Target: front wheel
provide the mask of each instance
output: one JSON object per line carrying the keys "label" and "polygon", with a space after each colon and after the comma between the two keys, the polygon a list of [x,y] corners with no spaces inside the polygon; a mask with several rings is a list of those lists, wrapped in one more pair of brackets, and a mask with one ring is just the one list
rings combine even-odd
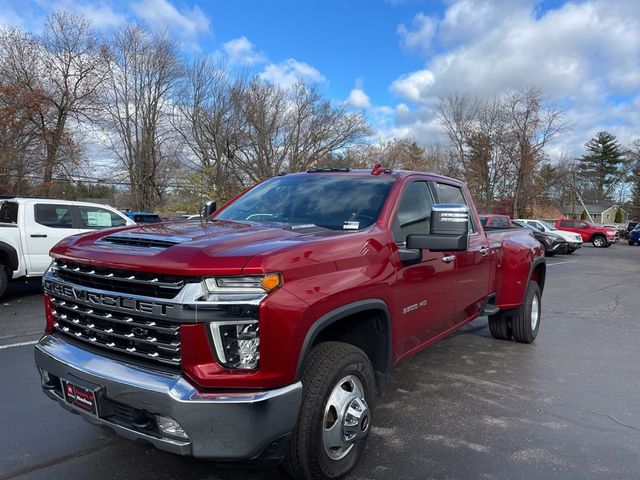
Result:
{"label": "front wheel", "polygon": [[567,254],[572,254],[577,250],[575,249],[569,249],[567,252]]}
{"label": "front wheel", "polygon": [[597,248],[601,248],[606,246],[606,239],[602,236],[596,236],[592,241],[593,246]]}
{"label": "front wheel", "polygon": [[514,340],[521,343],[532,343],[537,336],[540,327],[541,311],[541,293],[538,285],[535,281],[530,281],[527,290],[523,304],[517,309],[515,314],[511,320],[512,331]]}
{"label": "front wheel", "polygon": [[357,463],[363,451],[371,426],[375,387],[373,370],[370,361],[363,351],[352,345],[339,342],[324,342],[315,347],[310,354],[303,375],[303,395],[297,424],[292,435],[288,453],[283,465],[288,475],[295,479],[312,480],[335,479],[348,473]]}

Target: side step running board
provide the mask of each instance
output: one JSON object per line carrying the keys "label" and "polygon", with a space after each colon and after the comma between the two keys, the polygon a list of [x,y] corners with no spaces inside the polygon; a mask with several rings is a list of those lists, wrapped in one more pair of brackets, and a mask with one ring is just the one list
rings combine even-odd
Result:
{"label": "side step running board", "polygon": [[488,295],[486,299],[482,310],[480,316],[486,315],[488,316],[497,314],[501,309],[495,304],[496,298],[496,293],[491,293],[493,294]]}

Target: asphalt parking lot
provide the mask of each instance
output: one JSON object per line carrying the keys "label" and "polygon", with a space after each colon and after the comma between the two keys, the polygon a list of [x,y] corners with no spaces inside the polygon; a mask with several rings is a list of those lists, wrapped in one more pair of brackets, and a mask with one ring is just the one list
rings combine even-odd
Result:
{"label": "asphalt parking lot", "polygon": [[[640,247],[617,245],[607,249],[596,249],[588,245],[574,254],[549,258],[541,328],[537,341],[530,346],[495,340],[489,336],[486,318],[481,318],[402,364],[394,371],[391,392],[378,400],[373,429],[365,454],[350,479],[640,479],[640,316],[638,312],[640,273]],[[0,373],[3,383],[0,447],[0,480],[13,479],[87,478],[98,479],[282,479],[280,469],[262,470],[219,469],[213,464],[160,452],[148,446],[131,443],[66,412],[42,394],[33,361],[32,342],[38,338],[43,324],[42,299],[37,281],[30,285],[14,285],[0,304]]]}

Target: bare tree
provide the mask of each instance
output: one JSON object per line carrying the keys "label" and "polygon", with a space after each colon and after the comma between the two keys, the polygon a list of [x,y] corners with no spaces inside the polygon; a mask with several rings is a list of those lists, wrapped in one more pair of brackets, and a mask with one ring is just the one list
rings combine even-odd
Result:
{"label": "bare tree", "polygon": [[13,85],[6,83],[6,78],[0,76],[0,191],[13,194],[27,194],[34,178],[39,176],[41,169],[42,146],[39,133],[30,120],[31,116],[39,109],[40,97]]}
{"label": "bare tree", "polygon": [[258,181],[286,170],[291,171],[305,170],[338,151],[344,150],[360,142],[371,132],[362,114],[349,112],[341,105],[335,105],[323,98],[314,87],[299,83],[289,91],[255,77],[244,88],[236,90],[235,97],[243,132],[239,150],[235,158],[235,162],[251,181]]}
{"label": "bare tree", "polygon": [[183,72],[176,45],[166,33],[153,34],[142,25],[128,25],[113,34],[109,46],[107,66],[108,70],[107,88],[102,100],[105,145],[113,152],[126,169],[135,209],[152,209],[155,200],[162,195],[165,181],[172,175],[170,167],[175,167],[176,146],[174,133],[170,126],[169,119],[172,113],[172,100],[179,80]]}
{"label": "bare tree", "polygon": [[65,154],[65,146],[74,145],[73,134],[69,120],[80,121],[91,120],[100,86],[104,80],[103,60],[97,38],[87,20],[74,14],[66,12],[57,12],[47,18],[44,33],[38,37],[16,30],[4,32],[2,40],[2,74],[25,95],[38,98],[37,108],[29,110],[30,120],[37,129],[45,149],[42,190],[43,194],[49,194],[54,171],[61,167],[69,167],[65,164],[71,157]]}
{"label": "bare tree", "polygon": [[553,139],[568,127],[563,120],[564,110],[555,104],[545,103],[541,90],[535,87],[531,87],[524,90],[510,93],[504,98],[504,109],[509,131],[509,142],[504,147],[505,153],[511,161],[513,188],[512,215],[518,216],[522,213],[520,209],[532,195],[536,172],[539,165],[545,158],[544,147]]}
{"label": "bare tree", "polygon": [[480,102],[476,99],[460,93],[454,93],[441,98],[440,96],[437,117],[438,121],[449,138],[451,144],[457,154],[458,160],[464,171],[466,171],[468,166],[467,159],[468,141],[469,137],[474,130],[477,119]]}
{"label": "bare tree", "polygon": [[173,118],[174,125],[187,149],[184,162],[193,173],[191,179],[202,197],[224,201],[229,199],[243,187],[242,178],[234,162],[241,142],[242,128],[235,100],[244,87],[244,76],[232,80],[223,63],[215,63],[208,57],[199,57],[194,60],[189,67],[176,107],[178,113]]}
{"label": "bare tree", "polygon": [[318,159],[349,146],[356,144],[372,133],[363,115],[359,113],[351,113],[346,111],[344,105],[333,105],[329,100],[322,98],[316,87],[300,82],[293,87],[290,96],[290,108],[287,115],[288,121],[288,170],[293,171],[304,171],[314,165]]}

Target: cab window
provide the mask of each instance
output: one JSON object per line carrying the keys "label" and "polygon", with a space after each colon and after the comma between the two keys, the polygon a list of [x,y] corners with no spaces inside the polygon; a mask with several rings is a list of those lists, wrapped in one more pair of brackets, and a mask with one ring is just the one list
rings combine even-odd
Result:
{"label": "cab window", "polygon": [[430,219],[433,201],[430,191],[426,182],[420,181],[410,183],[404,192],[399,206],[393,221],[393,230],[395,242],[404,243],[409,234],[428,234],[430,227]]}
{"label": "cab window", "polygon": [[34,206],[35,218],[36,223],[51,228],[73,228],[70,206],[55,204],[37,204]]}
{"label": "cab window", "polygon": [[123,226],[127,223],[124,219],[115,213],[103,208],[87,206],[78,206],[83,228],[94,229],[112,228],[115,227]]}

